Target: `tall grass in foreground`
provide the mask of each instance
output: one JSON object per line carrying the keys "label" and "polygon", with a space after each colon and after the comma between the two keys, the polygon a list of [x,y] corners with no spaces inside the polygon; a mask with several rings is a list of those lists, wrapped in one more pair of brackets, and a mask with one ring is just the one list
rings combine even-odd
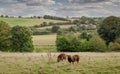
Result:
{"label": "tall grass in foreground", "polygon": [[96,53],[92,52],[78,53],[65,53],[67,54],[71,54],[71,55],[75,54],[79,54],[80,56],[80,62],[77,64],[73,64],[75,65],[70,64],[66,61],[58,63],[55,61],[57,61],[57,57],[59,53],[51,53],[51,61],[52,62],[48,63],[49,56],[48,58],[47,53],[2,53],[1,51],[0,56],[0,73],[3,74],[120,74],[120,53],[113,52],[109,53]]}

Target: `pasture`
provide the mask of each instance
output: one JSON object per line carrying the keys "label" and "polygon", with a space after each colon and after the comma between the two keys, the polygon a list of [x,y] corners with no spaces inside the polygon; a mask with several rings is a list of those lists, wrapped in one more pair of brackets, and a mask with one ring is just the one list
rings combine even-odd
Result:
{"label": "pasture", "polygon": [[[74,25],[60,25],[59,24],[60,28],[65,29],[69,28],[73,26],[76,26]],[[47,27],[42,27],[36,29],[49,29],[53,27],[51,26],[45,26]]]}
{"label": "pasture", "polygon": [[36,45],[38,46],[45,45],[55,45],[56,43],[55,44],[56,38],[56,34],[52,34],[54,35],[34,35],[33,38],[33,45],[37,46]]}
{"label": "pasture", "polygon": [[120,74],[120,53],[114,52],[103,53],[95,52],[88,52],[72,53],[65,53],[68,54],[72,54],[70,55],[76,54],[80,55],[80,62],[77,64],[70,64],[66,61],[61,62],[57,63],[56,60],[59,53],[51,53],[51,57],[50,61],[49,58],[48,53],[6,53],[0,52],[0,74]]}
{"label": "pasture", "polygon": [[12,26],[12,27],[17,25],[24,26],[31,26],[38,25],[44,22],[48,22],[46,23],[52,22],[56,23],[57,22],[62,22],[64,21],[54,20],[45,19],[41,18],[42,19],[32,18],[33,19],[29,18],[0,18],[0,20],[1,20],[7,23],[11,26]]}

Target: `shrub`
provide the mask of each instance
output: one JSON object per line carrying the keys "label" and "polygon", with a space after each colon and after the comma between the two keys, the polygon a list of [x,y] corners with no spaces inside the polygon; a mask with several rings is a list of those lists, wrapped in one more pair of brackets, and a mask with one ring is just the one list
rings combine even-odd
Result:
{"label": "shrub", "polygon": [[90,40],[88,41],[85,39],[79,38],[79,36],[73,33],[69,33],[71,34],[68,34],[64,35],[66,34],[58,35],[57,37],[57,41],[56,42],[57,46],[57,50],[60,51],[76,52],[78,52],[82,51],[80,52],[87,51],[99,51],[103,52],[104,51],[109,51],[105,49],[107,48],[107,47],[104,40],[101,39],[103,38],[101,38],[97,35],[94,34]]}
{"label": "shrub", "polygon": [[70,44],[69,40],[67,38],[63,37],[58,37],[56,42],[57,50],[60,51],[71,51],[69,48]]}
{"label": "shrub", "polygon": [[98,36],[96,35],[94,35],[90,40],[91,47],[91,51],[102,51],[100,52],[105,51],[106,51],[105,48],[106,50],[106,45],[104,40]]}
{"label": "shrub", "polygon": [[6,23],[2,21],[0,21],[0,51],[9,51],[11,46],[11,42],[10,37],[11,39],[11,32],[10,34],[11,27]]}
{"label": "shrub", "polygon": [[77,50],[82,52],[85,51],[94,51],[92,50],[91,49],[91,45],[89,41],[84,40],[80,40],[80,44],[81,45],[77,46]]}
{"label": "shrub", "polygon": [[68,35],[56,36],[58,37],[57,40],[56,45],[57,43],[57,50],[59,51],[63,51],[74,52],[85,51],[89,51],[90,49],[90,45],[88,41],[77,38],[79,37],[74,35],[74,34],[70,34]]}
{"label": "shrub", "polygon": [[13,27],[11,32],[12,34],[12,49],[13,47],[12,51],[17,52],[29,52],[33,51],[34,48],[32,42],[32,38],[31,34],[32,36],[32,31],[28,28],[26,27],[17,26]]}
{"label": "shrub", "polygon": [[110,51],[120,51],[120,38],[116,39],[114,43],[111,42],[108,47]]}
{"label": "shrub", "polygon": [[58,33],[56,32],[61,28],[59,26],[55,25],[51,27],[53,28],[50,30],[54,33]]}
{"label": "shrub", "polygon": [[52,33],[50,31],[46,30],[35,30],[33,33],[33,35],[46,35]]}
{"label": "shrub", "polygon": [[92,36],[93,35],[86,33],[88,32],[83,32],[80,34],[80,38],[85,39],[88,41],[89,41]]}

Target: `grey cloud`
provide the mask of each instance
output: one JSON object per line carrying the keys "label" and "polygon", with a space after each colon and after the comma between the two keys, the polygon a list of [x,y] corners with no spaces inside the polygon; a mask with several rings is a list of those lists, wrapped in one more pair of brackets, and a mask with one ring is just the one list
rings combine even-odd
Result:
{"label": "grey cloud", "polygon": [[67,0],[71,3],[81,4],[90,3],[96,3],[108,1],[109,0]]}
{"label": "grey cloud", "polygon": [[50,5],[55,4],[55,1],[51,0],[16,0],[19,2],[24,3],[29,6],[35,6],[46,5]]}
{"label": "grey cloud", "polygon": [[107,16],[111,15],[120,16],[120,8],[119,10],[120,6],[120,0],[65,0],[67,1],[61,0],[0,0],[0,14],[17,15],[15,16],[19,15],[18,16],[20,15],[25,16],[36,15],[40,16],[47,15],[66,16],[79,16],[77,17],[82,16]]}

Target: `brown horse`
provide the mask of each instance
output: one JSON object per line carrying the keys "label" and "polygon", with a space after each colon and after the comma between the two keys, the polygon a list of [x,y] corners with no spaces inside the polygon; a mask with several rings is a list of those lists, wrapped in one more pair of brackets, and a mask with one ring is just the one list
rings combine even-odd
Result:
{"label": "brown horse", "polygon": [[68,57],[68,61],[69,63],[73,63],[73,65],[75,61],[76,62],[78,63],[80,58],[79,55],[75,55],[71,56],[72,55],[67,55]]}
{"label": "brown horse", "polygon": [[59,54],[57,58],[57,62],[59,62],[65,60],[66,60],[66,54],[62,53],[60,54]]}

